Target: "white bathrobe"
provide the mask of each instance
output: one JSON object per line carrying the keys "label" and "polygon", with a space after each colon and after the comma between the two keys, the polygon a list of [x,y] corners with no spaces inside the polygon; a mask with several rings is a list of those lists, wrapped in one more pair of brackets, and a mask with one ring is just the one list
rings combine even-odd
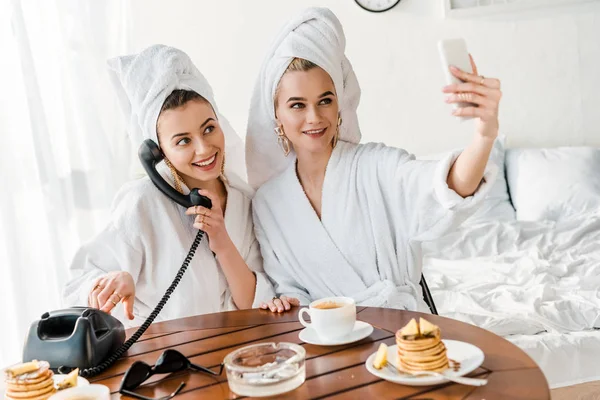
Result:
{"label": "white bathrobe", "polygon": [[460,153],[455,153],[440,162],[418,161],[403,150],[372,143],[363,145],[339,141],[335,148],[327,166],[322,192],[321,221],[317,216],[301,186],[293,163],[281,174],[261,186],[253,201],[253,211],[256,233],[264,260],[265,271],[275,283],[276,293],[299,298],[304,305],[318,298],[333,296],[348,296],[354,298],[359,305],[414,310],[428,312],[419,283],[421,275],[420,241],[433,239],[455,226],[470,215],[493,183],[497,170],[494,165],[489,165],[481,185],[473,196],[464,199],[447,187],[448,171]]}
{"label": "white bathrobe", "polygon": [[[177,204],[158,191],[147,177],[130,183],[123,187],[115,198],[111,220],[106,228],[95,238],[80,249],[76,255],[70,269],[72,278],[66,287],[63,295],[66,305],[88,305],[87,297],[96,278],[112,271],[127,271],[132,275],[136,288],[133,322],[124,317],[123,307],[120,303],[112,313],[128,326],[140,325],[152,311],[176,275],[183,262],[198,231],[193,225],[193,216],[185,215],[185,208]],[[218,261],[210,249],[205,235],[180,283],[155,321],[165,320],[236,309],[226,280]],[[257,278],[254,304],[271,299],[274,294],[271,283],[263,272],[262,259],[254,232],[251,214],[251,190],[235,176],[226,186],[228,194],[224,219],[228,233],[239,252]],[[169,175],[162,171],[162,175],[172,183]],[[190,190],[184,187],[184,194]]]}

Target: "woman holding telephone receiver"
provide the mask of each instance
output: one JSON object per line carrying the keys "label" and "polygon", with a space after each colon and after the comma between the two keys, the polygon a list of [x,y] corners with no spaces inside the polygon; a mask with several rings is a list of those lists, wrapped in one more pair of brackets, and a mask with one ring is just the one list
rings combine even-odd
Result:
{"label": "woman holding telephone receiver", "polygon": [[249,308],[273,297],[273,289],[263,270],[262,261],[251,218],[250,202],[253,192],[239,177],[225,169],[227,141],[235,138],[235,132],[216,107],[211,87],[186,54],[179,50],[157,44],[135,55],[120,57],[108,62],[124,110],[132,122],[128,132],[136,147],[145,139],[150,139],[160,146],[164,159],[159,173],[179,193],[188,194],[192,188],[200,188],[199,193],[211,200],[212,208],[196,206],[186,209],[161,193],[148,177],[128,183],[119,192],[114,200],[111,220],[102,232],[78,251],[71,266],[72,279],[64,289],[64,301],[69,305],[85,305],[112,313],[123,321],[134,320],[130,325],[139,325],[151,312],[175,276],[198,230],[204,231],[208,239],[201,241],[187,271],[157,319],[164,320],[228,310]]}
{"label": "woman holding telephone receiver", "polygon": [[[264,269],[274,282],[277,295],[299,298],[303,305],[322,298],[341,296],[354,298],[357,305],[394,308],[428,312],[419,283],[421,278],[420,242],[433,239],[454,228],[473,213],[495,179],[496,166],[487,164],[493,143],[498,134],[498,107],[501,95],[499,80],[479,76],[473,63],[474,74],[455,69],[450,72],[462,81],[444,88],[448,103],[474,103],[452,112],[457,116],[477,118],[474,136],[469,146],[439,161],[419,161],[404,150],[373,143],[359,144],[361,136],[356,112],[360,98],[360,87],[351,65],[345,54],[345,38],[341,24],[329,9],[310,8],[288,22],[277,36],[262,65],[252,98],[246,138],[246,157],[250,183],[258,190],[253,201],[254,223],[264,261]],[[288,301],[276,300],[261,304],[263,308],[288,305]]]}

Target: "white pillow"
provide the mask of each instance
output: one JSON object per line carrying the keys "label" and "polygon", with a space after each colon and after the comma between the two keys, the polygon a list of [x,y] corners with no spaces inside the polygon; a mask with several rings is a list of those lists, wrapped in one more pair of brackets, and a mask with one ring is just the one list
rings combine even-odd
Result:
{"label": "white pillow", "polygon": [[[499,136],[495,142],[491,152],[489,162],[496,164],[499,172],[495,182],[480,206],[473,215],[466,220],[463,224],[473,224],[486,221],[509,221],[516,220],[515,211],[510,201],[504,169],[505,150],[504,146],[505,136]],[[416,158],[426,160],[438,160],[443,158],[449,153],[442,153],[442,154],[422,156]]]}
{"label": "white pillow", "polygon": [[512,201],[517,213],[517,219],[527,221],[550,220],[557,221],[576,214],[591,212],[600,210],[600,149],[588,147],[564,147],[549,149],[533,149],[521,148],[508,150],[506,160],[508,184]]}

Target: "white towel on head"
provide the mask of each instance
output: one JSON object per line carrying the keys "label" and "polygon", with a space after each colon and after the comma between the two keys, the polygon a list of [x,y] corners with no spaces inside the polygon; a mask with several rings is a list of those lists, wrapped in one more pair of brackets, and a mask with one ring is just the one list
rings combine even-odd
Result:
{"label": "white towel on head", "polygon": [[330,10],[325,8],[309,8],[290,20],[279,33],[267,54],[260,71],[251,100],[246,139],[246,160],[248,168],[249,183],[256,188],[285,169],[288,164],[296,159],[293,152],[286,158],[278,144],[274,130],[275,126],[274,97],[277,86],[284,72],[294,58],[301,58],[312,62],[324,69],[331,77],[335,86],[341,115],[343,122],[340,127],[339,140],[358,143],[361,137],[356,111],[360,100],[360,88],[351,64],[345,55],[345,36],[340,22]]}
{"label": "white towel on head", "polygon": [[120,105],[124,113],[129,120],[128,133],[132,144],[136,150],[145,139],[151,139],[158,144],[156,125],[160,111],[165,100],[174,90],[191,90],[205,98],[211,105],[215,112],[225,136],[226,152],[227,159],[226,170],[228,174],[234,173],[245,180],[246,176],[244,161],[243,142],[233,129],[225,117],[219,113],[211,87],[206,79],[195,66],[187,54],[178,49],[162,45],[152,45],[138,54],[118,57],[108,60],[110,77],[118,96]]}

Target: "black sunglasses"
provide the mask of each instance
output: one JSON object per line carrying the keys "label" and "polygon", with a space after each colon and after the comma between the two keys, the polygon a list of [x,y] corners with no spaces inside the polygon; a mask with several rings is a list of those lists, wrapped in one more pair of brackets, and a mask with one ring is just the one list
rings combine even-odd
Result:
{"label": "black sunglasses", "polygon": [[183,381],[174,392],[166,396],[155,399],[133,392],[133,390],[139,386],[145,381],[155,374],[163,374],[177,372],[189,369],[200,371],[216,376],[221,375],[223,368],[223,364],[220,365],[219,373],[204,367],[191,363],[188,358],[176,350],[167,349],[159,358],[153,367],[142,361],[136,361],[126,371],[120,385],[119,393],[143,400],[167,400],[172,398],[178,394],[185,384]]}

